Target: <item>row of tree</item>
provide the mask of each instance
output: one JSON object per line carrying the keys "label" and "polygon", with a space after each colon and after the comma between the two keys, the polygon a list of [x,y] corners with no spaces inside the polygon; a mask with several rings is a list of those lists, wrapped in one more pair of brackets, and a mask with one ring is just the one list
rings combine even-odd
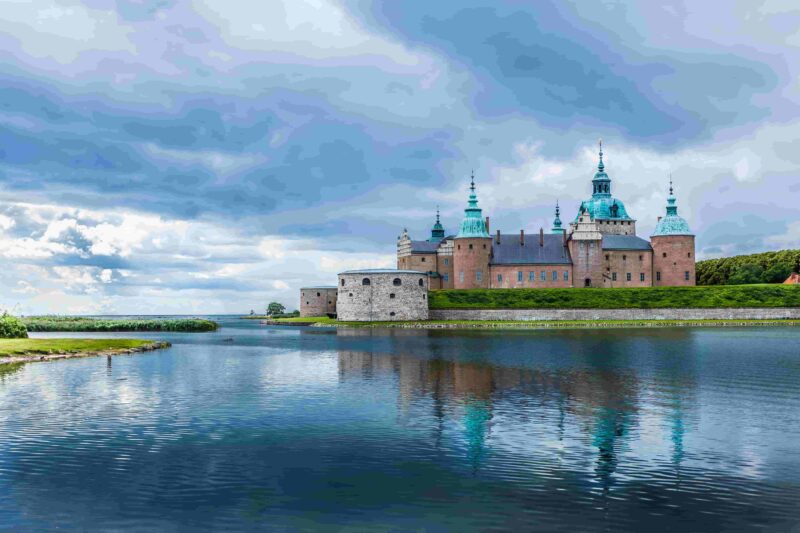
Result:
{"label": "row of tree", "polygon": [[769,252],[702,261],[697,263],[697,285],[726,285],[768,283],[782,283],[794,272],[800,271],[800,250],[786,250],[775,252]]}

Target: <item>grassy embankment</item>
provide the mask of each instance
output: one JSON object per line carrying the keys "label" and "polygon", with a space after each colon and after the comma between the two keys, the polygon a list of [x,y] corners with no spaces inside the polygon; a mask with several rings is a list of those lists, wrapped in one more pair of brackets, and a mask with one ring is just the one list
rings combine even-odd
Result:
{"label": "grassy embankment", "polygon": [[22,338],[18,339],[0,339],[0,364],[53,359],[99,355],[117,355],[151,350],[168,347],[169,343],[146,340],[126,339],[39,339]]}
{"label": "grassy embankment", "polygon": [[20,318],[30,332],[97,332],[140,331],[197,332],[213,331],[217,329],[217,323],[204,319],[102,319],[83,317],[57,316],[33,316]]}
{"label": "grassy embankment", "polygon": [[598,289],[571,288],[565,289],[507,289],[439,290],[430,292],[429,301],[430,309],[651,309],[670,308],[759,308],[800,307],[800,286],[778,285],[740,285],[736,286],[672,287]]}

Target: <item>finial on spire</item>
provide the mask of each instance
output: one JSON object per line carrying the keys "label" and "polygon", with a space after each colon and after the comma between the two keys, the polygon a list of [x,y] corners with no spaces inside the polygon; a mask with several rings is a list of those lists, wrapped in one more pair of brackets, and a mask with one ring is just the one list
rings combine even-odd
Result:
{"label": "finial on spire", "polygon": [[673,184],[672,175],[670,172],[670,176],[669,183],[670,181],[670,186],[669,190],[670,196],[672,196],[674,195],[673,188]]}
{"label": "finial on spire", "polygon": [[602,139],[601,137],[598,141],[599,147],[599,159],[598,170],[603,171],[604,167],[603,158],[602,143]]}
{"label": "finial on spire", "polygon": [[473,193],[474,193],[475,189],[474,176],[474,168],[471,173],[471,183],[470,188]]}
{"label": "finial on spire", "polygon": [[556,209],[555,211],[556,217],[559,217],[560,215],[560,211],[559,202],[557,199],[556,205]]}
{"label": "finial on spire", "polygon": [[439,205],[437,205],[436,208],[436,221],[437,223],[440,222],[440,214]]}

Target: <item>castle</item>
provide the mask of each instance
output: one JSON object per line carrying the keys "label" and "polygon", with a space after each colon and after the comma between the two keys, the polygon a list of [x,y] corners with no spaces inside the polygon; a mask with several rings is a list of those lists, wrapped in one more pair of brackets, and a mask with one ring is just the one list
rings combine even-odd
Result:
{"label": "castle", "polygon": [[522,229],[519,234],[503,234],[498,230],[495,236],[490,235],[489,217],[484,218],[478,204],[473,174],[468,203],[458,234],[447,236],[437,214],[429,240],[413,241],[406,230],[397,239],[397,269],[428,273],[430,289],[603,287],[695,286],[695,238],[686,221],[678,215],[676,201],[671,181],[665,216],[661,217],[649,241],[636,235],[636,221],[627,212],[623,202],[612,196],[611,179],[605,171],[601,141],[598,167],[592,180],[593,192],[591,198],[581,203],[577,215],[567,229],[563,228],[557,203],[553,228],[547,234],[541,229],[538,235],[527,236]]}

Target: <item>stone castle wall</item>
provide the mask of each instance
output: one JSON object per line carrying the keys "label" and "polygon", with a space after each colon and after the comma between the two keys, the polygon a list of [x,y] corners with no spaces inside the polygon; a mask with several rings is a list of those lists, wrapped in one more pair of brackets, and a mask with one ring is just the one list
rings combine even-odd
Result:
{"label": "stone castle wall", "polygon": [[325,316],[328,314],[336,313],[337,295],[337,288],[332,286],[330,287],[315,287],[301,288],[300,313],[300,317],[316,317]]}
{"label": "stone castle wall", "polygon": [[530,310],[516,309],[498,309],[484,310],[474,309],[430,310],[430,320],[477,320],[488,321],[501,320],[524,321],[569,320],[723,320],[727,319],[740,320],[767,320],[800,319],[800,308],[739,308],[735,309],[534,309]]}
{"label": "stone castle wall", "polygon": [[343,321],[385,321],[408,320],[426,320],[428,316],[428,275],[424,273],[386,270],[377,272],[364,271],[348,272],[339,274],[337,310],[337,319]]}
{"label": "stone castle wall", "polygon": [[653,271],[654,286],[694,286],[696,282],[695,247],[695,236],[674,236],[655,236],[651,238],[651,243],[654,250]]}

